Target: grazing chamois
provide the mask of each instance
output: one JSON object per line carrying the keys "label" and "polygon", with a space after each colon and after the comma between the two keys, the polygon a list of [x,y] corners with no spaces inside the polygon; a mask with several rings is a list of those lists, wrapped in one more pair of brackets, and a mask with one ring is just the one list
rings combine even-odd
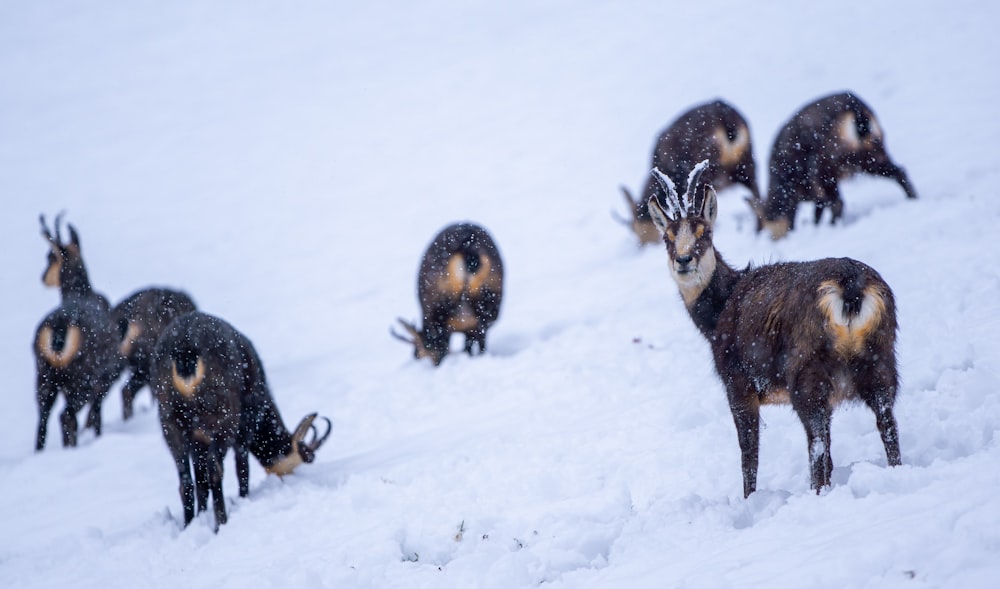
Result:
{"label": "grazing chamois", "polygon": [[503,287],[503,266],[497,246],[485,229],[472,223],[458,223],[447,226],[437,234],[423,256],[418,277],[418,297],[423,313],[423,326],[420,330],[412,323],[397,319],[411,337],[391,331],[393,336],[414,346],[414,358],[430,358],[436,367],[449,351],[450,336],[456,332],[465,334],[465,351],[472,356],[474,345],[478,344],[478,353],[483,353],[486,347],[485,338],[487,330],[498,319]]}
{"label": "grazing chamois", "polygon": [[139,390],[149,383],[151,358],[159,336],[175,318],[183,314],[196,310],[196,305],[186,293],[168,288],[151,287],[137,291],[116,305],[111,312],[112,323],[118,330],[119,350],[131,373],[122,390],[123,418],[127,420],[132,417],[134,399]]}
{"label": "grazing chamois", "polygon": [[[194,518],[196,496],[198,513],[206,509],[209,491],[213,500],[216,529],[228,520],[222,491],[223,459],[229,448],[234,450],[240,497],[247,497],[249,488],[248,452],[253,454],[268,472],[281,476],[291,473],[299,464],[311,462],[330,433],[328,418],[326,431],[320,436],[313,423],[318,416],[314,413],[306,416],[292,434],[286,428],[268,386],[261,360],[249,339],[222,319],[196,311],[176,318],[161,336],[155,348],[151,365],[151,386],[157,398],[163,434],[179,475],[185,527]],[[305,435],[311,430],[313,434],[308,442]],[[190,471],[193,460],[194,479]]]}
{"label": "grazing chamois", "polygon": [[[694,107],[686,112],[662,131],[656,142],[652,156],[652,167],[659,169],[678,183],[683,182],[696,164],[706,158],[710,163],[709,177],[720,190],[733,184],[742,184],[750,190],[753,199],[759,199],[750,133],[747,121],[735,108],[720,99]],[[645,185],[642,198],[636,201],[626,187],[620,187],[631,213],[632,220],[623,220],[635,233],[642,245],[659,242],[660,237],[649,215],[647,204],[650,197],[662,198],[662,192],[657,182],[651,176]]]}
{"label": "grazing chamois", "polygon": [[50,412],[59,394],[63,394],[66,404],[60,418],[64,446],[73,447],[77,442],[77,414],[83,407],[90,405],[86,426],[94,428],[96,436],[101,434],[101,403],[118,374],[118,358],[107,298],[92,289],[82,257],[79,237],[73,225],[68,225],[70,240],[64,243],[60,234],[61,214],[56,218],[54,235],[46,226],[44,216],[40,216],[42,234],[49,244],[48,263],[42,277],[44,285],[60,288],[62,303],[44,318],[36,329],[33,346],[36,363],[36,395],[39,408],[39,420],[36,438],[36,451],[44,448]]}
{"label": "grazing chamois", "polygon": [[876,175],[893,179],[901,186],[908,198],[916,198],[917,194],[904,170],[892,161],[884,146],[884,133],[872,109],[854,94],[843,92],[820,98],[803,107],[784,125],[775,139],[770,158],[768,195],[766,201],[747,199],[758,220],[758,232],[766,228],[774,239],[780,239],[794,228],[796,210],[800,202],[811,201],[815,203],[814,220],[819,223],[824,209],[831,208],[831,224],[842,217],[843,205],[839,187],[840,181],[861,173]]}
{"label": "grazing chamois", "polygon": [[840,401],[861,399],[874,413],[890,466],[901,464],[897,429],[893,408],[898,386],[895,341],[897,326],[894,297],[889,286],[874,269],[856,260],[845,258],[768,265],[737,270],[726,264],[713,245],[713,228],[717,215],[716,194],[705,178],[708,163],[702,162],[690,175],[684,197],[679,199],[670,178],[653,170],[666,195],[662,203],[652,197],[649,202],[650,213],[666,244],[671,271],[692,320],[710,344],[716,368],[726,390],[742,454],[744,496],[749,496],[757,486],[760,404],[790,403],[806,429],[812,488],[818,492],[830,484],[833,465],[830,453],[831,414]]}

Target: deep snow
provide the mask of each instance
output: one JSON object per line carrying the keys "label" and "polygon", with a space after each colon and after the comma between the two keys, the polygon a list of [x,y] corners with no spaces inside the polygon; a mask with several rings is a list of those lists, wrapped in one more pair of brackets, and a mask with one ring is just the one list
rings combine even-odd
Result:
{"label": "deep snow", "polygon": [[[579,2],[218,3],[158,2],[0,3],[0,185],[6,197],[0,227],[5,286],[0,297],[0,366],[5,377],[5,426],[0,431],[0,585],[7,587],[529,587],[993,587],[1000,576],[1000,375],[1000,254],[996,245],[1000,84],[995,4],[961,0],[945,3],[747,3]],[[653,140],[664,124],[695,103],[722,96],[748,117],[761,170],[779,125],[807,100],[842,89],[855,90],[879,115],[893,157],[907,168],[921,199],[907,202],[896,184],[870,177],[845,184],[846,222],[839,227],[803,225],[782,243],[756,237],[741,188],[722,192],[716,245],[733,265],[847,255],[874,265],[894,288],[899,307],[902,387],[897,407],[904,466],[888,470],[872,415],[861,406],[838,410],[833,423],[834,485],[818,498],[809,489],[804,432],[789,408],[765,408],[758,493],[744,501],[733,424],[706,345],[687,317],[659,247],[638,249],[608,211],[622,206],[617,184],[640,189]],[[182,531],[176,477],[147,391],[140,393],[138,417],[123,424],[117,387],[105,405],[105,435],[64,451],[52,436],[43,453],[31,452],[36,418],[31,340],[34,326],[59,298],[39,281],[45,258],[36,215],[64,210],[80,232],[91,281],[114,301],[150,283],[185,288],[205,310],[228,319],[257,345],[286,422],[315,409],[335,420],[334,433],[314,464],[281,481],[253,464],[250,498],[238,499],[231,460],[226,461],[230,522],[215,536],[210,513]],[[420,254],[438,228],[464,218],[486,225],[499,243],[507,271],[505,303],[484,357],[451,356],[436,370],[387,335],[395,317],[416,318],[415,277]]]}

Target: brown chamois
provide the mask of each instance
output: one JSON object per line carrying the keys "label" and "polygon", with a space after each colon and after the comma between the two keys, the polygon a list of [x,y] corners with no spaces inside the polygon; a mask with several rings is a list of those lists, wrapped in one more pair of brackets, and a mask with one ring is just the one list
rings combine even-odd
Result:
{"label": "brown chamois", "polygon": [[811,201],[815,203],[814,220],[818,224],[825,208],[831,208],[831,224],[842,217],[843,203],[840,195],[839,182],[852,176],[863,173],[891,178],[901,186],[908,198],[916,198],[917,194],[904,170],[892,161],[884,145],[884,133],[872,109],[852,93],[843,92],[818,99],[803,107],[784,125],[775,139],[770,158],[768,196],[766,201],[747,199],[758,220],[758,232],[766,228],[774,239],[780,239],[794,228],[796,210],[800,202]]}
{"label": "brown chamois", "polygon": [[64,396],[67,404],[60,418],[64,446],[76,446],[78,432],[77,413],[85,406],[90,405],[86,426],[94,428],[96,436],[101,434],[101,404],[109,388],[118,375],[119,363],[110,317],[108,299],[92,289],[82,257],[79,237],[74,227],[68,224],[70,240],[64,244],[59,229],[61,218],[60,214],[56,219],[54,236],[46,226],[44,216],[40,216],[42,234],[50,245],[47,267],[42,277],[44,285],[60,288],[62,297],[61,305],[46,315],[36,329],[33,346],[36,363],[36,395],[39,408],[39,420],[36,438],[36,451],[44,448],[49,414],[60,391]]}
{"label": "brown chamois", "polygon": [[671,270],[692,320],[710,344],[716,368],[726,390],[742,454],[744,496],[749,496],[756,488],[759,440],[759,408],[761,404],[790,403],[806,429],[812,488],[818,492],[831,482],[830,428],[832,411],[842,401],[860,399],[874,412],[890,466],[901,464],[897,429],[893,408],[898,386],[895,344],[897,325],[894,298],[889,286],[874,269],[856,260],[845,258],[768,265],[737,270],[727,265],[712,244],[713,228],[718,212],[715,192],[703,176],[708,166],[704,161],[690,175],[684,197],[679,199],[670,178],[653,170],[666,195],[662,204],[654,198],[649,201],[651,216],[664,237]]}
{"label": "brown chamois", "polygon": [[[686,180],[689,173],[698,162],[707,159],[710,163],[709,177],[720,190],[734,184],[742,184],[750,190],[752,199],[760,199],[756,176],[749,127],[744,117],[732,106],[720,99],[694,107],[683,114],[660,133],[652,154],[652,167],[659,169],[679,184]],[[645,185],[642,198],[636,201],[626,187],[622,186],[621,190],[631,212],[631,220],[621,220],[635,232],[641,245],[660,242],[660,237],[649,215],[647,204],[650,197],[662,198],[662,191],[657,182],[650,177]]]}
{"label": "brown chamois", "polygon": [[[185,526],[194,518],[196,496],[198,512],[206,510],[209,491],[213,500],[216,528],[227,520],[222,487],[224,457],[229,448],[234,449],[240,497],[247,497],[249,488],[248,452],[253,454],[268,472],[281,476],[291,473],[299,464],[311,462],[330,433],[328,418],[326,431],[320,436],[314,425],[315,413],[306,416],[292,434],[287,430],[269,389],[261,360],[248,338],[221,319],[196,311],[181,316],[173,321],[159,339],[152,358],[150,384],[158,401],[162,432],[178,471]],[[304,439],[311,429],[311,440]],[[193,460],[194,479],[190,471]]]}
{"label": "brown chamois", "polygon": [[134,399],[139,390],[149,383],[151,358],[159,336],[175,318],[183,314],[196,310],[196,305],[186,293],[168,288],[152,287],[137,291],[116,305],[111,312],[111,319],[118,332],[120,353],[131,373],[122,389],[123,417],[126,421],[132,417]]}
{"label": "brown chamois", "polygon": [[447,354],[452,333],[459,332],[465,334],[465,351],[472,356],[474,344],[478,344],[478,354],[486,350],[485,338],[487,330],[498,317],[502,297],[503,281],[503,266],[497,246],[486,230],[474,223],[458,223],[447,226],[436,235],[423,256],[418,277],[418,298],[423,312],[423,325],[422,330],[400,318],[399,322],[412,337],[406,337],[391,330],[393,336],[414,346],[414,355],[417,359],[428,357],[436,367]]}

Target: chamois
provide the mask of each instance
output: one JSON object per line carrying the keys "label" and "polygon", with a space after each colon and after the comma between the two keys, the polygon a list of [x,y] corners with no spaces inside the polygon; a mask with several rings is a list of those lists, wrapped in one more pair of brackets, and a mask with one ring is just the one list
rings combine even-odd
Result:
{"label": "chamois", "polygon": [[486,350],[485,337],[488,328],[498,319],[503,287],[503,266],[497,246],[486,230],[474,223],[458,223],[447,226],[436,235],[423,256],[418,277],[418,297],[423,313],[423,326],[420,330],[412,323],[397,319],[411,337],[391,331],[393,336],[414,346],[414,355],[417,359],[428,357],[436,367],[447,354],[452,333],[459,332],[465,334],[465,351],[472,356],[474,345],[478,344],[478,354]]}
{"label": "chamois", "polygon": [[[228,520],[222,492],[223,459],[230,446],[234,449],[240,497],[247,497],[249,488],[248,452],[253,454],[268,472],[281,476],[291,473],[299,464],[311,462],[330,433],[328,418],[326,431],[320,436],[314,425],[317,414],[306,415],[292,434],[287,430],[269,389],[261,360],[248,338],[222,319],[194,310],[175,319],[161,336],[155,348],[151,364],[151,386],[158,400],[162,432],[178,471],[185,526],[194,518],[196,496],[198,513],[206,509],[209,491],[212,495],[216,528]],[[304,438],[311,429],[313,434],[309,441]],[[190,472],[193,460],[194,478]]]}
{"label": "chamois", "polygon": [[894,345],[897,327],[894,297],[888,284],[869,266],[849,258],[774,264],[737,270],[726,264],[711,241],[718,210],[715,191],[705,178],[708,163],[702,162],[690,175],[684,197],[679,199],[670,177],[653,170],[665,193],[663,201],[649,199],[650,215],[663,236],[670,262],[670,270],[693,322],[710,343],[717,372],[725,387],[741,450],[745,498],[756,489],[759,441],[759,408],[761,404],[790,403],[806,429],[812,488],[818,492],[831,481],[830,431],[832,411],[841,401],[861,399],[874,413],[890,466],[901,464],[897,427],[892,411],[899,383]]}
{"label": "chamois", "polygon": [[90,405],[86,426],[94,428],[96,436],[102,434],[101,404],[108,390],[118,374],[118,359],[107,298],[92,289],[82,257],[79,237],[73,225],[68,225],[70,240],[64,243],[60,234],[61,214],[56,217],[54,235],[46,226],[44,216],[40,216],[42,234],[49,244],[48,263],[42,277],[44,285],[60,288],[62,303],[44,317],[36,330],[33,345],[36,363],[36,395],[39,408],[39,420],[36,438],[36,452],[44,448],[50,412],[60,392],[64,395],[67,404],[60,418],[64,446],[76,446],[78,432],[77,413],[85,406]]}
{"label": "chamois", "polygon": [[814,218],[817,225],[825,208],[831,208],[831,223],[836,223],[842,216],[843,204],[839,188],[839,181],[861,173],[883,176],[895,180],[902,188],[908,198],[916,198],[917,194],[904,170],[892,161],[884,145],[884,132],[870,107],[851,92],[843,92],[817,99],[802,108],[784,125],[775,139],[770,158],[768,196],[766,201],[747,199],[758,220],[758,232],[766,228],[774,239],[780,239],[794,228],[796,208],[800,202],[811,201],[815,203]]}
{"label": "chamois", "polygon": [[[744,117],[732,106],[721,100],[716,100],[695,107],[684,113],[660,133],[652,154],[652,167],[659,169],[680,184],[696,164],[704,159],[710,160],[709,177],[720,190],[733,184],[742,184],[750,190],[753,199],[760,199],[756,176],[749,127]],[[657,182],[650,177],[645,185],[642,198],[636,201],[626,187],[620,187],[631,213],[632,220],[623,220],[635,233],[641,245],[658,242],[660,237],[649,215],[647,202],[650,197],[662,198],[662,192]]]}
{"label": "chamois", "polygon": [[195,304],[185,292],[165,288],[152,287],[137,291],[119,303],[112,309],[111,316],[113,324],[118,330],[120,352],[131,372],[122,390],[123,417],[126,421],[133,416],[133,402],[136,395],[141,388],[149,383],[151,358],[157,341],[160,335],[175,318],[183,314],[196,310]]}

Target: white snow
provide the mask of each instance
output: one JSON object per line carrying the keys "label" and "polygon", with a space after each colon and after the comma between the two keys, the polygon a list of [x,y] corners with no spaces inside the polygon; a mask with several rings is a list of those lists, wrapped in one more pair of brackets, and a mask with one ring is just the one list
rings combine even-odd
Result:
{"label": "white snow", "polygon": [[[851,0],[832,3],[525,2],[139,2],[0,3],[0,247],[5,277],[0,302],[0,367],[4,375],[4,425],[0,431],[0,585],[7,587],[529,587],[732,588],[994,587],[1000,575],[1000,247],[1000,155],[998,6],[970,0],[902,5]],[[763,190],[770,145],[780,125],[806,101],[842,89],[854,90],[876,110],[892,156],[907,169],[921,198],[910,202],[890,180],[867,178],[846,182],[844,225],[813,227],[805,207],[797,230],[780,243],[756,236],[741,187],[721,192],[716,246],[732,265],[850,255],[874,266],[893,287],[899,307],[899,360],[903,384],[896,407],[904,465],[889,469],[871,412],[859,405],[838,409],[832,426],[833,486],[818,497],[810,491],[806,435],[788,407],[764,408],[758,492],[744,501],[733,421],[705,342],[688,319],[661,247],[638,248],[608,212],[622,205],[618,184],[641,190],[653,141],[663,126],[695,103],[721,96],[749,119]],[[79,231],[92,283],[114,301],[152,283],[185,288],[205,311],[224,317],[255,341],[286,423],[315,410],[334,419],[334,432],[315,463],[280,481],[253,463],[250,497],[238,499],[232,459],[225,461],[230,522],[214,535],[210,512],[181,530],[178,482],[147,391],[140,393],[137,418],[122,423],[119,389],[105,403],[105,434],[64,451],[54,435],[43,452],[32,452],[37,415],[30,344],[36,323],[59,299],[39,282],[46,254],[36,216],[63,210]],[[483,358],[454,353],[436,370],[388,335],[396,316],[417,319],[416,272],[420,255],[436,231],[457,219],[481,222],[499,243],[507,275],[504,304]]]}

